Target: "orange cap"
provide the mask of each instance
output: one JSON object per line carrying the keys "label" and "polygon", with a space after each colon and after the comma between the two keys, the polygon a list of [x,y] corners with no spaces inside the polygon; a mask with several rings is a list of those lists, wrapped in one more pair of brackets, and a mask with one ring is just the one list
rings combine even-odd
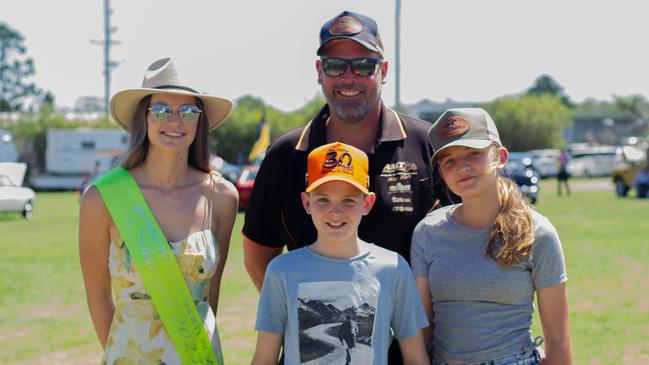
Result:
{"label": "orange cap", "polygon": [[306,192],[310,192],[319,186],[327,182],[334,181],[341,181],[346,182],[356,187],[366,195],[369,191],[368,157],[362,150],[346,144],[338,142],[335,142],[318,147],[309,153],[307,163],[307,167]]}

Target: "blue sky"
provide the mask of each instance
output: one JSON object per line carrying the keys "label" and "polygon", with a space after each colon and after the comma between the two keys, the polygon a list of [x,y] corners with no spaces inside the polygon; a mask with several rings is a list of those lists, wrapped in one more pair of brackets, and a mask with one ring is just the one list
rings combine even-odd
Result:
{"label": "blue sky", "polygon": [[[649,94],[649,23],[646,19],[649,3],[630,0],[607,1],[591,0],[558,1],[495,0],[407,1],[402,2],[402,65],[401,98],[403,103],[413,103],[425,98],[435,100],[484,101],[525,90],[537,76],[546,73],[554,77],[574,100],[581,101],[585,98],[610,99],[612,95]],[[260,96],[270,104],[284,110],[296,109],[319,92],[314,65],[320,25],[344,9],[357,11],[377,19],[391,66],[383,94],[389,104],[394,103],[394,1],[380,0],[341,1],[281,0],[268,1],[256,0],[219,1],[215,0],[112,0],[114,35],[123,44],[113,47],[113,59],[122,63],[113,72],[112,94],[121,89],[139,86],[145,69],[155,59],[171,55],[188,83],[203,91],[235,99],[245,94]],[[59,106],[71,106],[78,97],[86,95],[103,96],[102,50],[89,40],[103,38],[103,0],[17,1],[2,0],[0,20],[23,33],[29,56],[35,59],[37,74],[33,79],[41,88],[53,91]]]}

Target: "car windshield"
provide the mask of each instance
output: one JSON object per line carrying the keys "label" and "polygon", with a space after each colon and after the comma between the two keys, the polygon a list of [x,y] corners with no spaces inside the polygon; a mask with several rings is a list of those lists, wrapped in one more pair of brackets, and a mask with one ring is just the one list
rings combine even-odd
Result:
{"label": "car windshield", "polygon": [[257,169],[251,170],[253,169],[245,169],[241,174],[240,178],[239,179],[240,182],[252,181],[256,178],[257,170]]}
{"label": "car windshield", "polygon": [[646,154],[644,150],[631,146],[626,146],[622,147],[622,152],[624,159],[628,161],[635,162],[644,160]]}
{"label": "car windshield", "polygon": [[257,172],[255,171],[250,171],[247,176],[247,180],[254,180],[256,177]]}

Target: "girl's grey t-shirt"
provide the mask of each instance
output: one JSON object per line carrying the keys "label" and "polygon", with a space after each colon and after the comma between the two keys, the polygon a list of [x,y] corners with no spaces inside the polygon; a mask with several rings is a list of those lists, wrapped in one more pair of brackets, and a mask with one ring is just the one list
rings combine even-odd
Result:
{"label": "girl's grey t-shirt", "polygon": [[433,352],[446,361],[484,361],[518,353],[531,348],[533,344],[530,328],[534,309],[534,291],[566,282],[567,278],[561,245],[557,232],[548,219],[532,210],[532,219],[535,238],[530,255],[521,262],[509,268],[500,267],[496,261],[484,253],[491,228],[477,229],[465,227],[452,219],[451,212],[457,205],[437,209],[425,217],[416,227],[412,236],[411,265],[416,278],[427,278],[431,292],[434,318]]}

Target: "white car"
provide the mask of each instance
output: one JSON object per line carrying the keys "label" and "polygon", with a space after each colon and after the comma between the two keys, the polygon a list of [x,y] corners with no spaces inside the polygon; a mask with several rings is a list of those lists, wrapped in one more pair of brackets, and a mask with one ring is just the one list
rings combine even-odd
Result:
{"label": "white car", "polygon": [[618,159],[616,148],[606,148],[602,147],[597,149],[577,151],[573,151],[568,164],[567,169],[571,176],[585,176],[589,177],[598,176],[610,176],[614,166]]}
{"label": "white car", "polygon": [[530,150],[528,153],[532,160],[532,164],[539,174],[541,178],[555,177],[559,173],[557,160],[562,152],[558,149],[539,149],[537,150]]}
{"label": "white car", "polygon": [[24,218],[31,219],[33,206],[35,199],[35,194],[32,189],[22,186],[27,168],[27,164],[23,163],[7,162],[0,162],[0,212],[21,212]]}

